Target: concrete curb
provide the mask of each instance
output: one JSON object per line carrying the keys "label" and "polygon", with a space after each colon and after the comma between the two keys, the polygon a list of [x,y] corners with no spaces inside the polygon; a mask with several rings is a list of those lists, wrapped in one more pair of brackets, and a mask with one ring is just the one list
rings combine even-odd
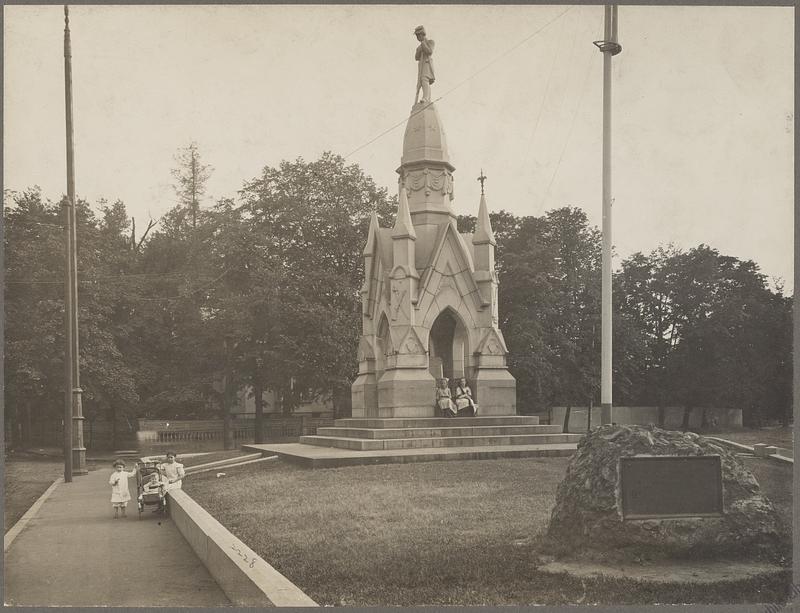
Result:
{"label": "concrete curb", "polygon": [[704,438],[720,443],[724,444],[735,449],[739,451],[745,452],[753,454],[754,450],[752,446],[750,446],[725,439],[717,437],[709,436],[704,436]]}
{"label": "concrete curb", "polygon": [[49,497],[59,484],[63,482],[63,477],[58,477],[48,488],[33,504],[26,512],[4,536],[4,554],[8,551],[16,537],[22,532],[30,521],[34,519],[39,509]]}
{"label": "concrete curb", "polygon": [[181,489],[168,491],[168,504],[169,514],[179,531],[226,595],[233,604],[240,606],[317,607],[316,603],[297,587],[231,533]]}
{"label": "concrete curb", "polygon": [[[717,437],[705,436],[704,438],[725,444],[736,449],[750,453],[756,457],[754,447]],[[777,461],[781,463],[793,464],[793,458],[788,457],[777,454],[770,454],[763,457]]]}
{"label": "concrete curb", "polygon": [[184,468],[187,475],[188,474],[216,468],[223,468],[262,458],[264,454],[258,453],[254,453],[234,458],[230,458],[196,465]]}
{"label": "concrete curb", "polygon": [[232,464],[216,465],[209,465],[205,468],[193,467],[193,470],[186,469],[186,475],[194,475],[221,469],[225,469],[248,465],[269,460],[278,459],[279,456],[275,455],[274,456],[262,457]]}

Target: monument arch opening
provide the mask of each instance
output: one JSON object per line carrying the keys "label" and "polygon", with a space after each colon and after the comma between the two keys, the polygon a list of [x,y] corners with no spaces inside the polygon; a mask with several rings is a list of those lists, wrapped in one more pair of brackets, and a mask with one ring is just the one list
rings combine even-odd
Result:
{"label": "monument arch opening", "polygon": [[434,321],[430,329],[429,352],[429,368],[431,375],[435,378],[445,377],[452,381],[462,377],[469,378],[469,345],[466,327],[461,318],[455,311],[448,307],[443,310]]}
{"label": "monument arch opening", "polygon": [[380,380],[386,369],[386,358],[391,344],[390,333],[390,329],[388,319],[384,312],[379,320],[378,331],[376,337],[375,364],[375,370],[376,380]]}

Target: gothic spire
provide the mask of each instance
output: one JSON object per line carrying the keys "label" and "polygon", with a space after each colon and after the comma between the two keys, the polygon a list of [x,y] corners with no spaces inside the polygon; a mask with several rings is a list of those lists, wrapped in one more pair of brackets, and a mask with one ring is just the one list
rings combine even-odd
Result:
{"label": "gothic spire", "polygon": [[371,256],[373,251],[379,226],[377,214],[375,210],[373,210],[370,219],[370,224],[368,230],[367,242],[364,249],[363,254],[366,256]]}
{"label": "gothic spire", "polygon": [[399,203],[396,220],[392,235],[393,238],[399,238],[408,237],[416,241],[416,233],[410,215],[407,193],[405,186],[400,187]]}
{"label": "gothic spire", "polygon": [[[483,181],[481,181],[482,190],[475,232],[472,240],[473,244],[483,244],[488,243],[492,245],[496,245],[496,243],[489,216],[485,196],[483,192]],[[482,172],[481,177],[485,180]]]}

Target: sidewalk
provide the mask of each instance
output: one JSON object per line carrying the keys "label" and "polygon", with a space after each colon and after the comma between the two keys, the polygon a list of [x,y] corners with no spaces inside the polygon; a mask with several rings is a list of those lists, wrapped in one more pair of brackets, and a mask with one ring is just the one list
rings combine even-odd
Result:
{"label": "sidewalk", "polygon": [[[128,517],[114,520],[110,500],[109,469],[100,469],[74,479],[72,483],[58,485],[40,509],[37,515],[14,540],[4,559],[4,600],[6,605],[61,606],[118,606],[122,607],[163,606],[198,607],[231,606],[229,601],[169,519],[152,512],[148,506],[139,521],[135,500],[128,504]],[[135,480],[130,478],[131,494],[135,498]]]}

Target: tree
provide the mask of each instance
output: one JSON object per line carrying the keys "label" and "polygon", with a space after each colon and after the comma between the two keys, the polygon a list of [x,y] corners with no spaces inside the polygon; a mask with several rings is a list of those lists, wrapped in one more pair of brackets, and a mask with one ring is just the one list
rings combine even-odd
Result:
{"label": "tree", "polygon": [[[44,199],[37,188],[20,193],[8,194],[4,210],[6,262],[6,410],[16,442],[30,442],[32,421],[58,423],[63,415],[61,400],[64,396],[64,280],[63,216],[58,205]],[[128,254],[124,206],[119,202],[110,207],[103,203],[103,219],[99,222],[85,201],[77,201],[77,224],[79,289],[79,333],[81,380],[85,413],[90,416],[130,405],[137,399],[133,373],[118,346],[124,333],[124,316],[118,309],[121,292],[118,280]]]}
{"label": "tree", "polygon": [[179,208],[176,212],[181,214],[177,221],[182,221],[187,211],[191,215],[192,227],[194,230],[197,225],[197,217],[201,201],[206,193],[206,183],[213,170],[211,166],[202,163],[197,142],[191,142],[188,146],[180,150],[175,157],[178,167],[171,171],[177,183],[174,187],[179,203]]}
{"label": "tree", "polygon": [[207,307],[223,319],[237,340],[235,367],[240,381],[255,390],[258,412],[261,390],[271,389],[284,412],[291,412],[304,398],[333,394],[334,399],[342,397],[356,371],[356,350],[360,329],[360,289],[363,279],[363,249],[371,211],[376,210],[387,226],[393,216],[394,204],[357,165],[345,166],[343,158],[326,152],[317,162],[283,161],[278,168],[265,167],[261,176],[245,184],[238,202],[223,200],[214,208],[215,240],[209,255],[217,271],[232,269],[225,277],[218,293],[210,294]]}
{"label": "tree", "polygon": [[517,219],[504,213],[497,218],[505,236],[498,260],[500,282],[500,325],[507,340],[509,351],[509,368],[517,380],[517,390],[526,411],[541,410],[561,401],[571,407],[576,403],[592,402],[597,386],[599,343],[598,315],[599,311],[599,232],[589,226],[585,214],[577,208],[563,208],[549,212],[542,218],[528,217]]}
{"label": "tree", "polygon": [[[657,249],[647,256],[638,253],[625,260],[617,280],[617,292],[622,297],[621,310],[640,329],[649,348],[641,373],[643,388],[638,396],[646,402],[654,400],[660,408],[670,402],[684,406],[684,427],[688,428],[691,412],[696,407],[741,407],[746,422],[763,413],[781,415],[785,409],[787,380],[786,369],[791,357],[784,339],[790,336],[787,314],[790,305],[782,296],[771,291],[755,263],[723,255],[708,246],[702,245],[686,252],[673,247]],[[777,406],[765,406],[764,399],[771,396]],[[772,388],[782,391],[772,395],[767,391]]]}

